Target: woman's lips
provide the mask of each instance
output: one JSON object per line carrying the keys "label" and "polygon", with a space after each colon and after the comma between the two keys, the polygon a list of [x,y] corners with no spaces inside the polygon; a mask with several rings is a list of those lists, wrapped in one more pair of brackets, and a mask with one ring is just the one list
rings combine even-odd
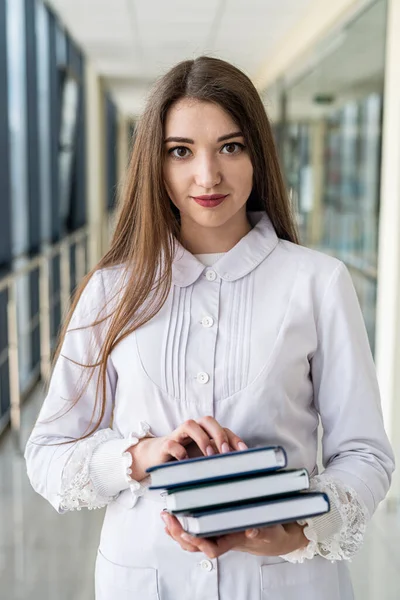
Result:
{"label": "woman's lips", "polygon": [[213,195],[193,197],[194,200],[201,206],[210,208],[215,207],[222,203],[227,196],[229,194],[223,195],[219,194],[215,194]]}

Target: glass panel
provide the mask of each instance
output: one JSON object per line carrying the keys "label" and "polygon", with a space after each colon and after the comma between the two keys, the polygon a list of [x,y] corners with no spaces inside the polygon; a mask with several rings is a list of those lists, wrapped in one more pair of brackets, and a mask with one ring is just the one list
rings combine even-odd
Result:
{"label": "glass panel", "polygon": [[44,5],[38,0],[36,4],[36,31],[37,47],[38,89],[38,113],[39,135],[40,171],[41,227],[41,238],[43,242],[51,242],[51,216],[52,212],[51,199],[51,158],[50,141],[51,137],[50,132],[50,91],[49,74],[50,70],[49,59],[49,16],[48,11]]}
{"label": "glass panel", "polygon": [[24,29],[25,19],[23,0],[8,0],[6,8],[7,12],[8,82],[8,97],[10,149],[11,184],[12,206],[12,253],[15,258],[28,251],[29,243],[27,182],[27,151],[26,86],[25,41]]}
{"label": "glass panel", "polygon": [[106,97],[106,142],[107,154],[106,158],[107,164],[107,205],[109,210],[111,210],[115,207],[116,199],[117,177],[117,110],[116,106],[108,94]]}
{"label": "glass panel", "polygon": [[74,162],[74,156],[76,152],[76,127],[78,115],[78,111],[79,89],[77,80],[69,75],[68,72],[64,72],[63,77],[62,94],[60,138],[59,163],[60,195],[60,211],[61,225],[63,233],[67,231],[68,220],[71,214],[71,191]]}
{"label": "glass panel", "polygon": [[304,244],[334,255],[345,262],[351,272],[359,296],[371,344],[374,348],[377,266],[381,133],[386,24],[386,0],[380,0],[373,3],[342,31],[332,39],[325,41],[318,50],[314,67],[287,87],[286,134],[284,138],[283,159],[287,182],[298,217],[301,239]]}
{"label": "glass panel", "polygon": [[[29,212],[27,187],[28,175],[26,83],[26,70],[25,7],[24,0],[8,0],[6,5],[7,15],[8,102],[9,110],[10,163],[11,199],[12,212],[11,217],[13,268],[18,269],[26,263],[29,250]],[[18,319],[19,363],[20,384],[23,390],[29,380],[31,368],[29,287],[29,277],[23,276],[17,282],[17,315]]]}
{"label": "glass panel", "polygon": [[[0,154],[1,158],[0,167],[0,272],[9,271],[11,264],[11,233],[10,229],[11,213],[10,180],[9,155],[9,130],[8,107],[7,57],[6,6],[5,2],[0,2]],[[0,296],[0,434],[7,417],[10,402],[9,389],[7,339],[7,306],[8,296],[7,291],[1,291]]]}

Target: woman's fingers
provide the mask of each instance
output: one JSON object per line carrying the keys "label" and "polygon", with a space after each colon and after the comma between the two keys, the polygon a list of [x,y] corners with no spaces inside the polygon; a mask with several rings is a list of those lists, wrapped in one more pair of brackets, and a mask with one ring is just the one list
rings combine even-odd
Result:
{"label": "woman's fingers", "polygon": [[165,530],[168,535],[173,539],[180,544],[183,549],[190,552],[199,552],[198,547],[190,543],[182,537],[183,530],[180,524],[176,519],[164,511],[161,516],[166,526]]}
{"label": "woman's fingers", "polygon": [[162,518],[172,537],[177,538],[181,535],[184,531],[177,518],[170,514],[165,511],[161,512],[161,518]]}
{"label": "woman's fingers", "polygon": [[223,428],[212,416],[204,416],[197,421],[190,419],[186,421],[172,433],[170,439],[178,443],[182,446],[187,446],[192,440],[197,444],[204,456],[210,456],[214,454],[216,450],[220,453],[227,453],[233,450],[244,450],[248,448],[242,439],[227,428]]}
{"label": "woman's fingers", "polygon": [[199,537],[193,537],[186,533],[182,533],[182,539],[191,544],[197,546],[198,551],[200,551],[210,558],[215,558],[219,556],[220,552],[216,543],[208,539]]}
{"label": "woman's fingers", "polygon": [[207,555],[210,558],[215,558],[218,554],[218,549],[216,544],[209,540],[202,538],[193,537],[185,532],[177,519],[173,516],[165,512],[164,511],[161,515],[169,531],[170,536],[181,545],[181,547],[190,552],[200,551]]}
{"label": "woman's fingers", "polygon": [[203,455],[208,456],[212,455],[215,453],[211,443],[210,436],[206,430],[198,423],[194,419],[189,419],[182,424],[179,428],[172,433],[172,439],[182,443],[187,443],[190,439],[194,441],[202,451]]}
{"label": "woman's fingers", "polygon": [[230,447],[234,450],[244,450],[248,449],[248,447],[242,439],[231,431],[231,430],[227,428],[223,428],[228,438],[228,440]]}
{"label": "woman's fingers", "polygon": [[208,433],[213,439],[216,445],[221,453],[229,452],[231,450],[245,450],[249,448],[242,439],[228,428],[223,428],[212,416],[206,416],[197,421]]}
{"label": "woman's fingers", "polygon": [[[285,531],[282,525],[274,525],[266,527],[259,529],[257,535],[253,537],[255,537],[267,543],[273,544],[281,540],[284,535],[285,535]],[[251,538],[253,536],[248,536]]]}
{"label": "woman's fingers", "polygon": [[261,556],[277,556],[287,554],[297,549],[302,548],[308,545],[309,541],[304,534],[303,527],[296,523],[286,525],[278,525],[259,529],[258,534],[254,538],[251,534],[251,530],[247,530],[245,534],[246,540],[243,547],[246,552]]}
{"label": "woman's fingers", "polygon": [[194,537],[185,532],[177,519],[173,516],[164,511],[161,516],[166,526],[165,531],[170,537],[180,544],[183,549],[190,552],[202,552],[211,559],[216,558],[233,548],[239,543],[241,534],[232,534],[215,538],[213,540],[205,538]]}
{"label": "woman's fingers", "polygon": [[205,554],[210,558],[216,558],[239,545],[242,540],[243,534],[239,533],[229,534],[212,538],[213,539],[207,538],[193,537],[186,533],[181,536],[186,541],[197,546],[199,550]]}
{"label": "woman's fingers", "polygon": [[229,438],[225,430],[213,417],[209,416],[204,416],[198,420],[199,425],[206,431],[210,438],[213,438],[220,453],[225,453],[230,452],[231,448],[229,444]]}
{"label": "woman's fingers", "polygon": [[193,553],[195,552],[199,552],[199,550],[197,547],[190,543],[188,543],[183,539],[176,539],[175,542],[176,540],[185,551]]}
{"label": "woman's fingers", "polygon": [[187,453],[186,448],[176,441],[170,438],[166,438],[162,447],[163,453],[167,456],[171,456],[179,460],[183,460],[189,458]]}

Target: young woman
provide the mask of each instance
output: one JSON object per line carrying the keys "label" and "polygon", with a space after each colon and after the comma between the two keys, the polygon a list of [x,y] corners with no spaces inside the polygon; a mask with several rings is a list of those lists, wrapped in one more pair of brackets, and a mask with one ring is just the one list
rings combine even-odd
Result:
{"label": "young woman", "polygon": [[[165,600],[252,600],[258,598],[324,600],[348,600],[353,597],[346,561],[360,548],[367,522],[389,488],[394,458],[383,427],[376,377],[360,310],[349,274],[342,262],[298,245],[297,236],[280,170],[268,119],[256,89],[242,72],[222,60],[204,57],[178,64],[157,83],[136,132],[127,186],[110,250],[81,284],[64,328],[47,397],[26,449],[28,472],[33,487],[59,511],[107,506],[96,564],[96,600],[160,599]],[[215,540],[192,538],[184,534],[177,520],[163,513],[162,497],[148,491],[147,467],[173,459],[184,459],[197,451],[205,455],[270,444],[284,445],[290,468],[307,467],[312,477],[312,488],[326,491],[333,505],[329,514],[303,522],[228,535]],[[317,429],[320,416],[323,427],[322,453],[325,470],[317,475]]]}

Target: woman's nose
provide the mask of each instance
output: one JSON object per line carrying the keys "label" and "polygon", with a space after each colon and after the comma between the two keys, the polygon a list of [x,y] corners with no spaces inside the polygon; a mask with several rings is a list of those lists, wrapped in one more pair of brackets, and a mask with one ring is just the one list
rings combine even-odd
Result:
{"label": "woman's nose", "polygon": [[196,163],[195,174],[195,181],[196,185],[203,188],[203,189],[210,190],[219,184],[221,180],[221,173],[219,168],[218,161],[210,157],[202,157],[200,160],[200,157]]}

